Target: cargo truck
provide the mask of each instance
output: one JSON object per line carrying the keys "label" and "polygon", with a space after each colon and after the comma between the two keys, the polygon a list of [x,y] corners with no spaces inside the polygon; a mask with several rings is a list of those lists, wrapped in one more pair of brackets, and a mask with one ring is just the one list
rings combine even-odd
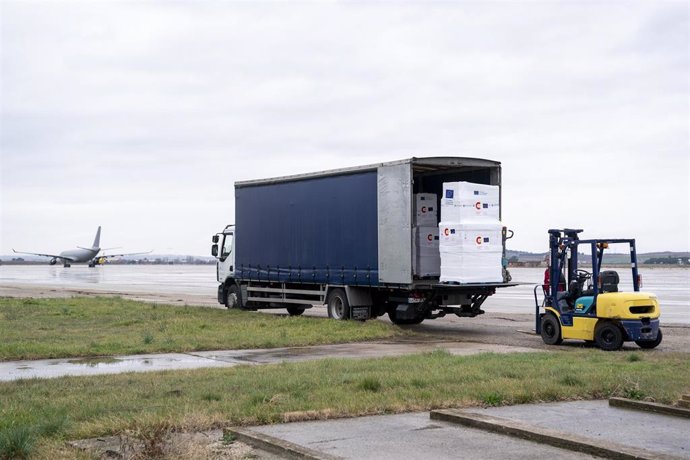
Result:
{"label": "cargo truck", "polygon": [[330,318],[364,320],[388,314],[392,322],[399,324],[414,324],[451,314],[463,317],[473,317],[483,313],[482,303],[499,288],[512,286],[505,262],[505,243],[509,233],[504,226],[500,237],[503,250],[503,267],[499,267],[500,280],[486,283],[448,283],[415,270],[415,196],[435,196],[429,206],[440,206],[444,182],[462,181],[498,186],[500,201],[501,167],[500,162],[483,159],[452,157],[418,158],[276,178],[235,182],[235,222],[213,237],[212,255],[217,258],[218,302],[229,308],[251,309],[286,308],[290,315],[298,315],[315,305],[326,305]]}

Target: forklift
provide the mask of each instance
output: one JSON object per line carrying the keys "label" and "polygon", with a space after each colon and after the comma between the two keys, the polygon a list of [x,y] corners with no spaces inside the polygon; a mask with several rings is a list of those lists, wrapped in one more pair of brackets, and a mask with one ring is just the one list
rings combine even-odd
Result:
{"label": "forklift", "polygon": [[[535,285],[534,292],[536,308],[536,331],[547,345],[558,345],[565,339],[578,339],[590,343],[594,343],[603,350],[611,351],[620,349],[625,341],[633,341],[643,349],[656,348],[662,342],[662,333],[659,326],[660,306],[654,294],[639,292],[640,280],[634,239],[598,239],[582,240],[578,238],[583,229],[549,229],[550,254],[549,285]],[[618,292],[619,277],[617,272],[612,270],[601,271],[604,252],[611,244],[629,244],[634,292]],[[578,249],[582,245],[590,246],[592,272],[578,268]],[[537,292],[540,287],[544,292],[543,303],[539,305]],[[544,314],[539,310],[544,307]]]}

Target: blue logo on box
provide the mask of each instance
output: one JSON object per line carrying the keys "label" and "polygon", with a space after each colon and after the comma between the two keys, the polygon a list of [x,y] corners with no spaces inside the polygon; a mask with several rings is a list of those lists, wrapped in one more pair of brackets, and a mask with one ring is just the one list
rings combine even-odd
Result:
{"label": "blue logo on box", "polygon": [[454,191],[452,190],[446,190],[446,195],[445,193],[446,198],[451,199],[452,199],[454,195]]}
{"label": "blue logo on box", "polygon": [[455,229],[451,229],[451,234],[455,234]]}
{"label": "blue logo on box", "polygon": [[472,193],[474,193],[474,195],[479,195],[479,191],[476,190]]}

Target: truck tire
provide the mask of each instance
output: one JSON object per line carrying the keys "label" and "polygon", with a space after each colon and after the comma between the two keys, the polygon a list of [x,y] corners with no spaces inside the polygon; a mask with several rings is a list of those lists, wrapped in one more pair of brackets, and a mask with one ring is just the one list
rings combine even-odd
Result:
{"label": "truck tire", "polygon": [[391,322],[397,325],[412,325],[419,324],[423,322],[425,318],[423,313],[414,318],[408,318],[404,319],[400,318],[396,315],[396,308],[392,308],[388,310],[388,315]]}
{"label": "truck tire", "polygon": [[542,320],[541,331],[541,336],[545,344],[552,345],[558,345],[562,343],[562,337],[560,324],[558,319],[553,313],[548,313],[543,316]]}
{"label": "truck tire", "polygon": [[340,288],[335,288],[329,292],[327,299],[327,306],[329,319],[330,318],[341,320],[346,320],[350,318],[350,306],[345,291]]}
{"label": "truck tire", "polygon": [[299,307],[292,306],[290,307],[286,307],[287,311],[290,316],[299,316],[303,314],[305,310],[306,309]]}
{"label": "truck tire", "polygon": [[662,332],[660,328],[658,331],[657,338],[654,340],[639,340],[634,342],[639,346],[644,349],[652,349],[657,347],[662,341]]}
{"label": "truck tire", "polygon": [[225,304],[226,308],[231,309],[239,309],[241,304],[240,297],[240,293],[239,289],[237,285],[233,283],[226,289],[225,300]]}
{"label": "truck tire", "polygon": [[598,324],[595,330],[595,340],[600,349],[607,351],[614,351],[620,349],[623,343],[623,333],[620,328],[616,323],[607,321]]}

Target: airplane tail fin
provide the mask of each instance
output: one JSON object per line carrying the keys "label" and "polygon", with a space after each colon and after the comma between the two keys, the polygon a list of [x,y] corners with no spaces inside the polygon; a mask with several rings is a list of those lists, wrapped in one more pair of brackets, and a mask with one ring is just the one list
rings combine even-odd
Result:
{"label": "airplane tail fin", "polygon": [[99,226],[97,231],[93,245],[93,248],[98,248],[100,244],[101,226]]}

